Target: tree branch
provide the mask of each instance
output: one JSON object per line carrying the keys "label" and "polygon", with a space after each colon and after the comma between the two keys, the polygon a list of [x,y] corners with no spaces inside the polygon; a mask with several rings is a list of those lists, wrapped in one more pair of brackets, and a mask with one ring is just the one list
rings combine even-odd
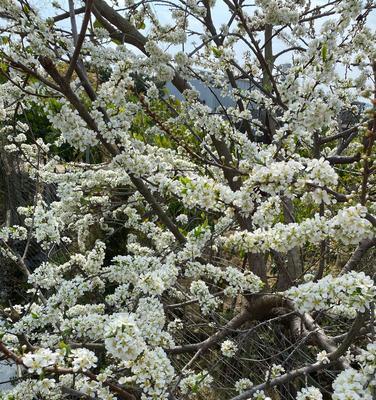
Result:
{"label": "tree branch", "polygon": [[256,392],[272,387],[284,384],[302,375],[306,375],[313,372],[323,369],[327,369],[331,365],[335,364],[347,350],[357,336],[359,331],[363,324],[365,318],[364,314],[358,314],[350,330],[341,344],[338,348],[334,348],[332,352],[328,356],[330,363],[318,362],[290,371],[276,378],[262,384],[255,386],[239,395],[232,398],[231,400],[248,400]]}
{"label": "tree branch", "polygon": [[72,75],[79,57],[82,46],[85,38],[86,32],[90,18],[91,13],[91,9],[93,2],[93,0],[87,0],[86,5],[85,14],[82,22],[81,29],[80,33],[78,37],[74,52],[71,59],[70,64],[66,73],[65,78],[65,79],[69,81]]}
{"label": "tree branch", "polygon": [[[127,392],[119,386],[107,380],[102,383],[108,387],[122,398],[126,400],[136,400],[135,396]],[[27,368],[24,364],[22,358],[18,356],[13,352],[6,347],[3,342],[0,341],[0,352],[8,359],[12,360],[16,364]],[[75,374],[76,372],[71,368],[62,368],[55,366],[43,368],[43,371],[46,373],[56,374],[60,375]],[[89,371],[82,371],[81,373],[86,376],[93,381],[97,381],[97,375]]]}
{"label": "tree branch", "polygon": [[355,269],[356,268],[363,257],[368,250],[373,247],[376,246],[376,238],[372,238],[374,239],[365,239],[361,241],[354,252],[341,270],[340,275],[342,275]]}
{"label": "tree branch", "polygon": [[[63,13],[54,17],[53,18],[54,22],[58,22],[70,17],[71,16],[71,12],[69,11],[64,13]],[[82,7],[75,9],[74,12],[75,15],[80,14],[84,12],[85,12],[85,7]]]}

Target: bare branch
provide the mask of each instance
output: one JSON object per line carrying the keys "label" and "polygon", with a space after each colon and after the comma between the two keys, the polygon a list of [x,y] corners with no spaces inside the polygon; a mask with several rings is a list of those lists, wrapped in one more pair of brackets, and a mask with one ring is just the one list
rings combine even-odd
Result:
{"label": "bare branch", "polygon": [[81,48],[85,39],[86,32],[90,18],[91,13],[91,9],[93,2],[93,0],[87,0],[86,5],[85,14],[83,19],[80,33],[77,39],[77,41],[75,49],[71,59],[70,64],[66,73],[65,78],[69,81],[72,75],[74,70],[80,54]]}

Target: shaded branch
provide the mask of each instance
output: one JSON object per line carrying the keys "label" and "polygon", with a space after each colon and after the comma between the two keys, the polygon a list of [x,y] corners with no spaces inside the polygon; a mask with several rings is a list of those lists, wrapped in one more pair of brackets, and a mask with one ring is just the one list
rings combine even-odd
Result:
{"label": "shaded branch", "polygon": [[232,398],[231,400],[247,400],[255,393],[262,390],[287,383],[300,376],[304,375],[324,369],[326,369],[331,365],[337,363],[342,356],[347,350],[356,338],[365,319],[364,314],[358,314],[343,342],[338,347],[334,347],[333,351],[328,354],[329,362],[317,362],[288,372],[276,378],[262,384],[255,386],[239,395]]}
{"label": "shaded branch", "polygon": [[[54,17],[53,16],[53,21],[56,22],[57,22],[61,21],[70,17],[71,13],[69,11],[64,13],[63,13]],[[74,10],[74,14],[77,15],[82,13],[85,12],[85,7],[81,7]]]}
{"label": "shaded branch", "polygon": [[376,246],[376,238],[372,238],[374,239],[365,239],[361,241],[354,252],[341,270],[340,275],[342,275],[355,269],[358,265],[365,254],[369,249],[375,246]]}

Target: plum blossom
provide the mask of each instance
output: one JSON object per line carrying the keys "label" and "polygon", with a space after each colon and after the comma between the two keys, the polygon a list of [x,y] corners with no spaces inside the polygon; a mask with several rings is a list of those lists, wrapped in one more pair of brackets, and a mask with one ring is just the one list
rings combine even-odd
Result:
{"label": "plum blossom", "polygon": [[225,340],[227,341],[222,342],[221,347],[221,351],[224,356],[229,358],[233,357],[238,349],[237,344],[230,340]]}
{"label": "plum blossom", "polygon": [[32,373],[35,372],[40,375],[43,373],[43,369],[47,367],[51,367],[58,363],[61,359],[61,356],[58,352],[54,352],[49,349],[40,348],[33,353],[28,353],[24,356],[22,360],[24,364],[28,369],[28,371]]}
{"label": "plum blossom", "polygon": [[142,337],[139,329],[133,316],[123,313],[114,318],[105,329],[105,346],[109,353],[118,358],[128,361],[134,360],[146,349],[146,345]]}
{"label": "plum blossom", "polygon": [[311,386],[312,387],[307,387],[302,389],[297,393],[296,400],[321,400],[324,398],[323,397],[319,389]]}
{"label": "plum blossom", "polygon": [[79,348],[77,349],[73,349],[70,354],[73,360],[72,361],[73,370],[76,372],[82,370],[82,371],[86,371],[96,366],[96,364],[98,360],[96,356],[93,352],[88,350],[84,348]]}

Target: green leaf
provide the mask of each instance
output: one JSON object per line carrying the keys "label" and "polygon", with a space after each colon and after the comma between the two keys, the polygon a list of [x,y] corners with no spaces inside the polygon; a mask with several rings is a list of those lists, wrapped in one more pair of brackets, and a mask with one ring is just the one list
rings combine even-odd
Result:
{"label": "green leaf", "polygon": [[7,72],[8,68],[8,65],[6,63],[2,62],[0,62],[0,70],[4,72]]}
{"label": "green leaf", "polygon": [[179,180],[182,184],[187,185],[191,183],[191,182],[190,178],[181,176],[180,178],[179,176]]}
{"label": "green leaf", "polygon": [[144,21],[143,20],[141,21],[136,24],[136,28],[141,30],[145,29],[146,25]]}
{"label": "green leaf", "polygon": [[202,226],[199,226],[195,228],[193,232],[194,233],[194,237],[197,238],[203,233],[203,229]]}
{"label": "green leaf", "polygon": [[321,52],[323,62],[326,62],[327,61],[328,49],[327,44],[325,43],[322,45]]}
{"label": "green leaf", "polygon": [[71,349],[70,345],[66,344],[64,341],[60,341],[58,345],[61,350],[65,351],[65,356],[67,356],[71,353]]}
{"label": "green leaf", "polygon": [[216,58],[220,58],[223,53],[223,51],[215,47],[212,47],[212,51],[214,55]]}
{"label": "green leaf", "polygon": [[112,42],[118,45],[122,45],[122,42],[120,40],[116,39],[112,39]]}
{"label": "green leaf", "polygon": [[169,139],[166,136],[162,135],[156,135],[154,139],[156,144],[160,147],[167,148],[171,147],[171,143]]}
{"label": "green leaf", "polygon": [[47,17],[45,21],[48,26],[52,27],[54,24],[54,19],[51,17]]}
{"label": "green leaf", "polygon": [[199,387],[198,383],[195,382],[191,387],[191,392],[194,394],[198,392]]}
{"label": "green leaf", "polygon": [[102,23],[98,20],[96,19],[93,24],[93,26],[95,29],[102,28],[103,28],[103,27]]}

